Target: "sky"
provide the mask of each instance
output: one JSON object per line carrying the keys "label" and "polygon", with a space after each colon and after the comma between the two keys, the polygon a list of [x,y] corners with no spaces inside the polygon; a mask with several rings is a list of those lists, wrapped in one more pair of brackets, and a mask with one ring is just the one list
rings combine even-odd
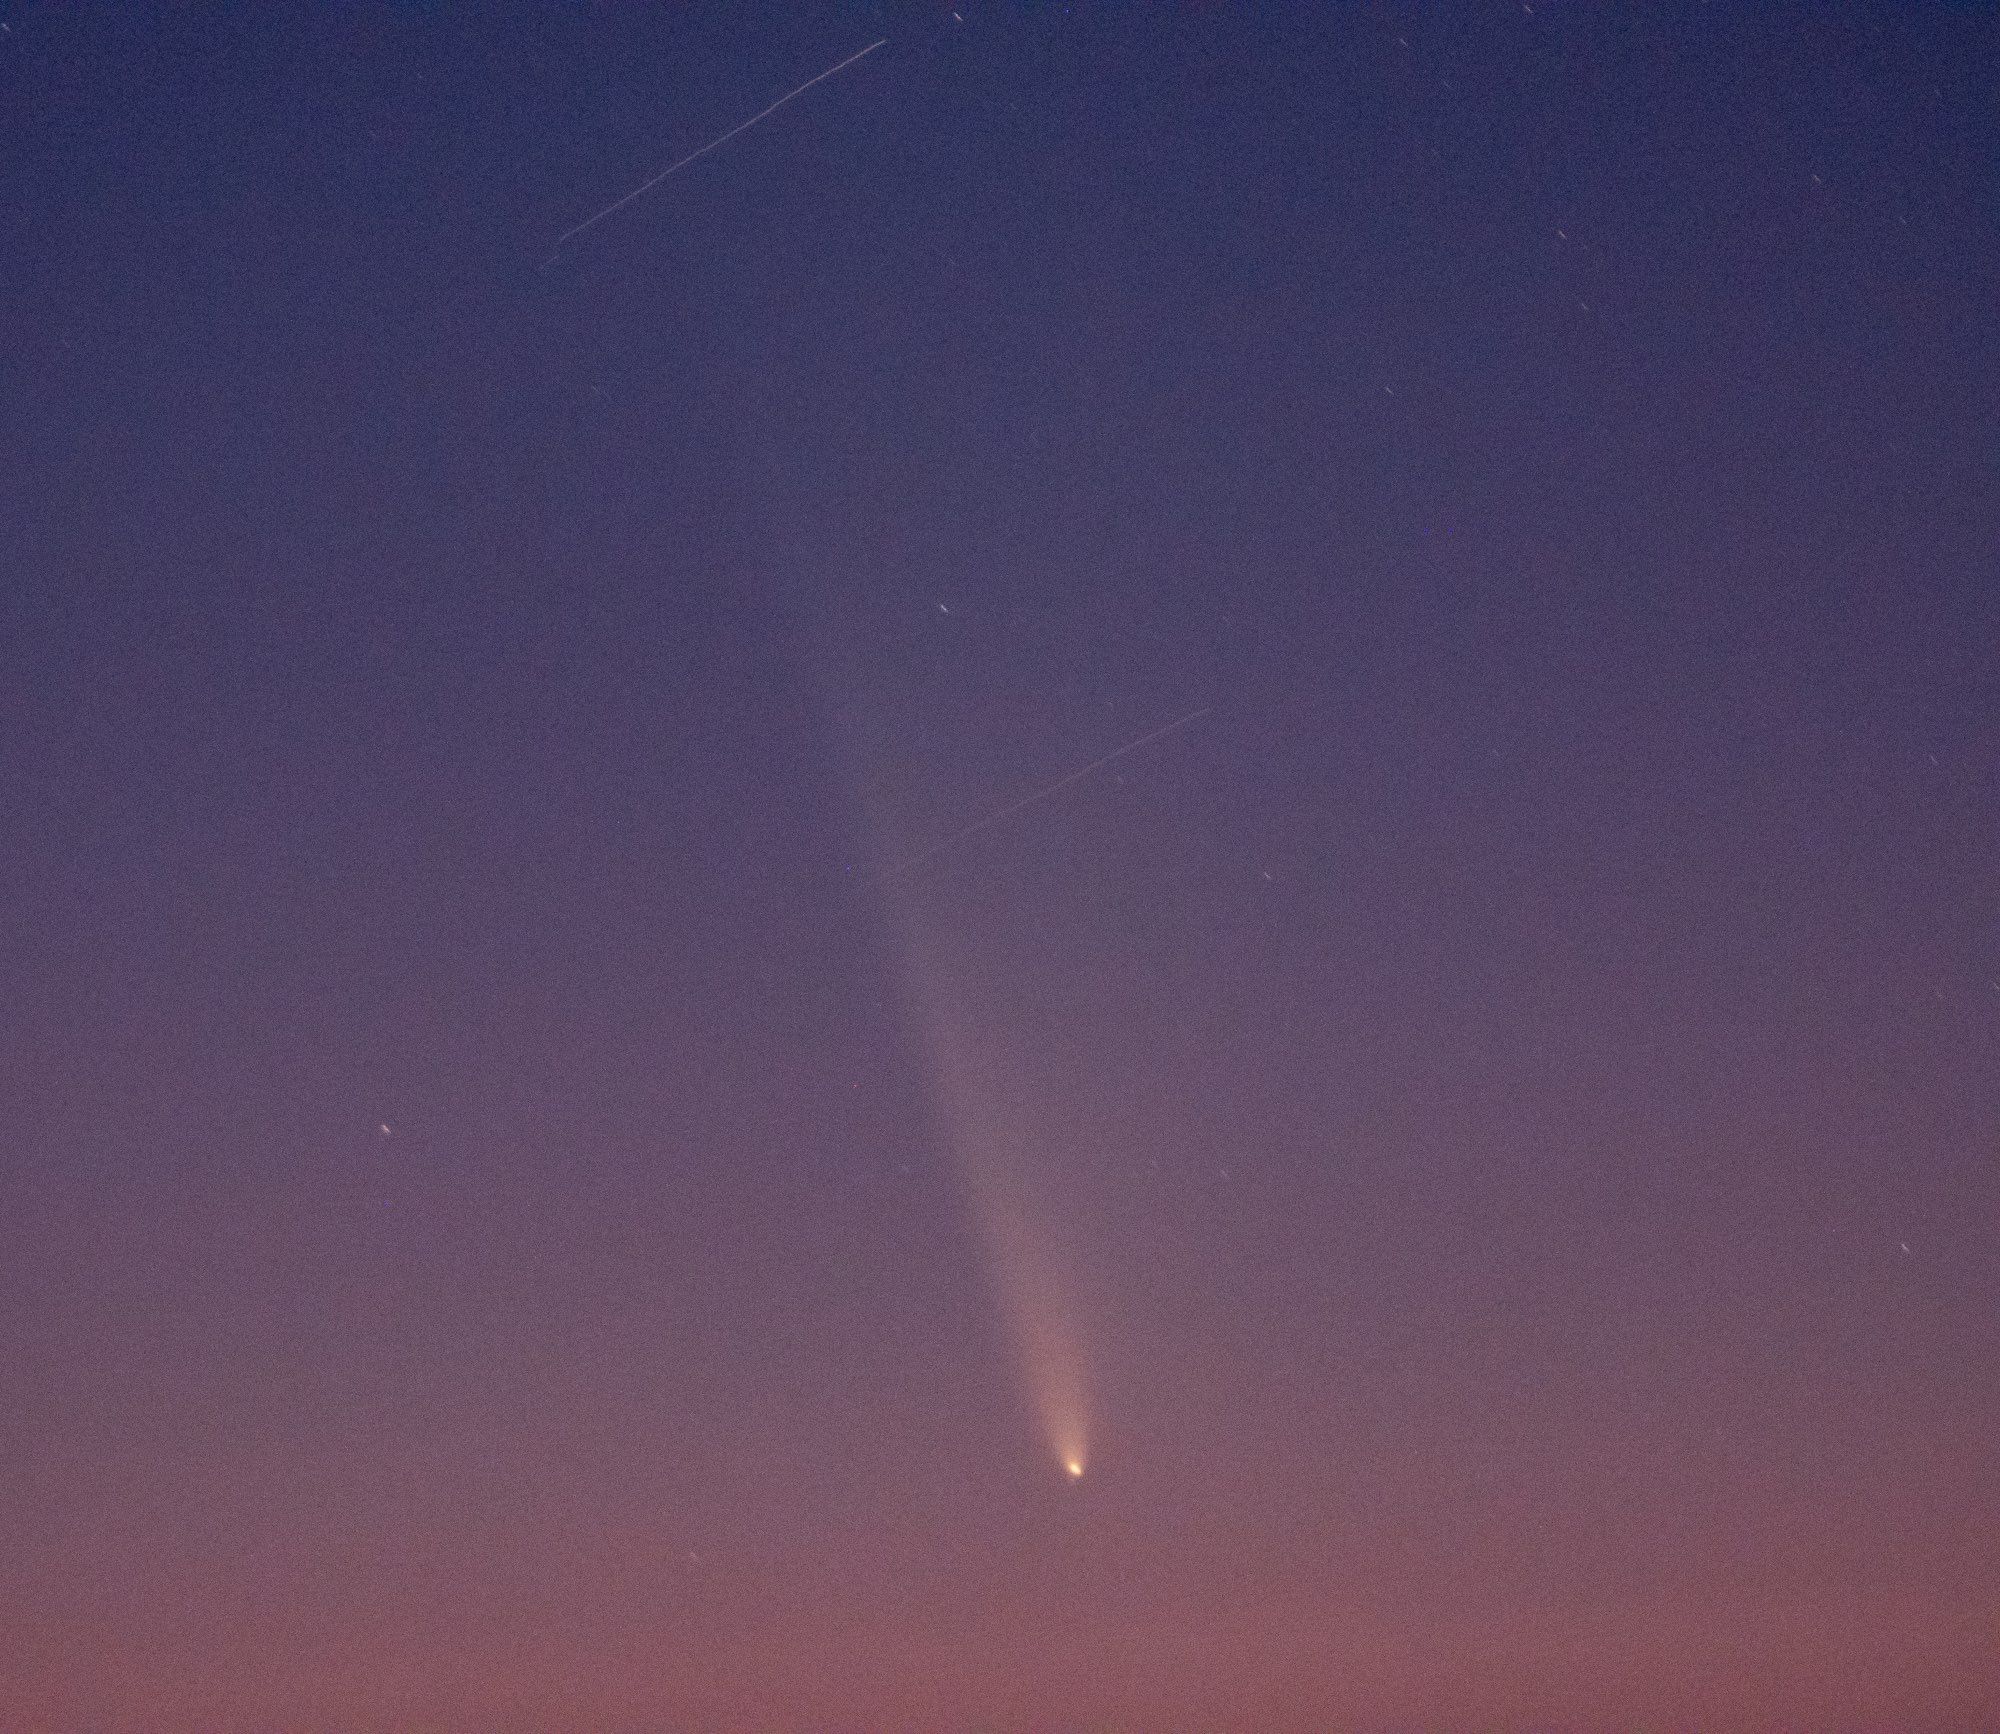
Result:
{"label": "sky", "polygon": [[[1984,5],[820,4],[55,7],[0,8],[0,1364],[0,1727],[40,1734],[786,1734],[1618,1730],[1962,1731],[2000,1725],[2000,871],[2000,13]],[[593,213],[863,49],[864,56],[568,240]]]}

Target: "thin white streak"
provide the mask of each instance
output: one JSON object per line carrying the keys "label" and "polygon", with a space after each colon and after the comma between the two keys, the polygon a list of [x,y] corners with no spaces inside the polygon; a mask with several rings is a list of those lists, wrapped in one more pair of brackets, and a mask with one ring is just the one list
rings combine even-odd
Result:
{"label": "thin white streak", "polygon": [[547,263],[552,263],[570,240],[637,199],[664,180],[768,117],[814,85],[833,76],[886,44],[888,39],[881,39],[819,74],[780,98],[762,111],[672,164],[642,184],[561,235],[555,243]]}
{"label": "thin white streak", "polygon": [[1001,822],[1028,807],[1051,797],[1121,757],[1134,752],[1208,714],[1214,707],[1204,706],[1175,721],[1154,730],[1122,746],[1087,765],[991,814],[987,815],[891,868],[890,874],[901,874],[923,864],[966,838]]}

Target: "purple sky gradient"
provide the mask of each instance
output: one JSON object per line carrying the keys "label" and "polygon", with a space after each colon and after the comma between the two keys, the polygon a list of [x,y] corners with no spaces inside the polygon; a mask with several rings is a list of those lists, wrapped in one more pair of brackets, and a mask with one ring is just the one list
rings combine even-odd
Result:
{"label": "purple sky gradient", "polygon": [[[79,1733],[686,1730],[1961,1730],[2000,1725],[2000,1382],[2000,468],[2000,13],[1977,5],[1004,7],[959,5],[0,8],[0,422],[9,455],[0,503],[0,1727]],[[1041,1421],[1024,1291],[1081,1363],[1090,1467],[1070,1486]],[[547,256],[590,213],[878,36],[873,54]],[[1203,706],[1208,714],[899,872],[942,840]]]}

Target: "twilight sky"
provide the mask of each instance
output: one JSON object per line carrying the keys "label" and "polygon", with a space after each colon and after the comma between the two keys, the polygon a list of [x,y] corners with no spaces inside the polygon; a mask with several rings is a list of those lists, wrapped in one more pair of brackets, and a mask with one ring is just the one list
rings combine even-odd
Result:
{"label": "twilight sky", "polygon": [[[2000,1717],[2000,12],[1931,0],[1841,6],[629,4],[66,7],[12,3],[0,44],[0,1728],[56,1734],[784,1734],[1623,1730],[1962,1731]],[[887,43],[560,248],[562,231],[842,58]]]}

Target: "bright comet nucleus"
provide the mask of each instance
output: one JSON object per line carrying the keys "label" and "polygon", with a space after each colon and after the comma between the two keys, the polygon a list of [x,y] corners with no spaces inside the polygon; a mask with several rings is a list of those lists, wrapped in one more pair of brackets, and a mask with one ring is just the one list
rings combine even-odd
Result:
{"label": "bright comet nucleus", "polygon": [[1085,1472],[1083,1462],[1078,1458],[1072,1457],[1065,1460],[1064,1469],[1071,1480],[1080,1480]]}

